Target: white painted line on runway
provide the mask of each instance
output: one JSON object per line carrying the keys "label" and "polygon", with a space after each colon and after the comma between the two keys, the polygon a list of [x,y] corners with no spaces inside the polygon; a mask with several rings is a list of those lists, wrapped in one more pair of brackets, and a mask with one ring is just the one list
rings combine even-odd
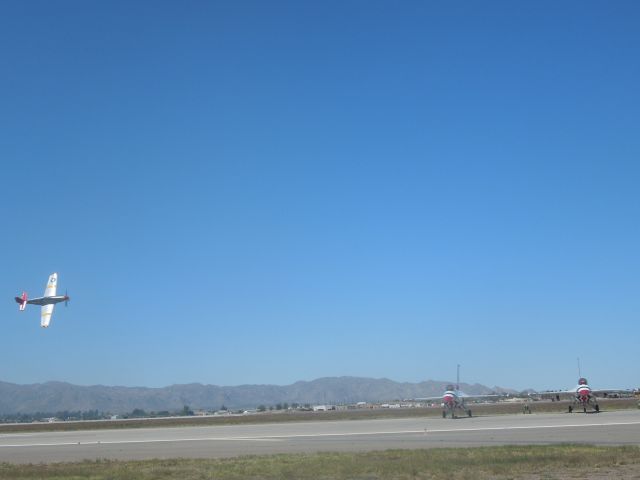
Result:
{"label": "white painted line on runway", "polygon": [[200,438],[188,438],[166,439],[134,440],[99,441],[71,442],[47,443],[21,444],[10,444],[0,445],[1,448],[44,447],[67,446],[83,446],[125,444],[164,443],[183,442],[216,441],[271,441],[275,442],[279,439],[264,437],[265,438],[255,437],[204,437]]}
{"label": "white painted line on runway", "polygon": [[77,442],[6,444],[0,446],[2,448],[44,447],[61,446],[76,446],[125,444],[199,442],[210,441],[278,441],[290,438],[308,438],[331,437],[386,435],[447,433],[519,430],[570,428],[640,425],[640,421],[622,422],[552,425],[511,426],[495,427],[460,428],[438,429],[405,430],[387,431],[363,432],[328,433],[294,434],[234,437],[206,437],[165,439],[131,440]]}
{"label": "white painted line on runway", "polygon": [[617,426],[636,425],[640,425],[640,421],[636,421],[634,422],[621,422],[601,423],[579,424],[553,425],[543,425],[521,426],[489,427],[442,429],[425,429],[425,433],[441,433],[462,432],[485,431],[516,430],[539,429],[564,428],[590,427],[607,426]]}

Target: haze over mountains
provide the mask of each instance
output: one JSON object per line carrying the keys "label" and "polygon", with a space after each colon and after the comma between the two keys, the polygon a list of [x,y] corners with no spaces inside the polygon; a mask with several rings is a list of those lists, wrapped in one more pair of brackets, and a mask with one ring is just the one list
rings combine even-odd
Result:
{"label": "haze over mountains", "polygon": [[[308,381],[300,381],[287,386],[263,385],[222,386],[195,384],[175,385],[159,388],[107,386],[80,386],[62,382],[48,382],[40,384],[22,385],[0,382],[0,414],[94,410],[118,414],[140,409],[147,411],[179,411],[187,404],[191,409],[217,410],[224,406],[231,409],[255,408],[260,405],[271,406],[279,403],[320,404],[354,403],[359,401],[380,402],[441,395],[449,382],[430,380],[418,383],[400,383],[387,379],[376,379],[356,377],[329,377]],[[461,383],[460,388],[468,394],[484,394],[494,392],[514,393],[516,391],[499,387],[490,388],[483,385]]]}

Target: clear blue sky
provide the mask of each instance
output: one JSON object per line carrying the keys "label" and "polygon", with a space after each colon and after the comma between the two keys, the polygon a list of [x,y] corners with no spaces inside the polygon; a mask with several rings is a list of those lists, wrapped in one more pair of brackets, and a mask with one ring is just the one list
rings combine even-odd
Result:
{"label": "clear blue sky", "polygon": [[[311,2],[15,1],[0,4],[0,128],[2,248],[0,380],[23,384],[53,380],[84,384],[160,386],[192,382],[231,385],[250,383],[284,384],[326,376],[354,375],[408,381],[455,379],[455,365],[462,364],[462,381],[519,388],[567,388],[577,383],[577,356],[593,387],[639,386],[640,281],[640,4],[634,1],[428,2],[333,1]],[[73,300],[68,309],[58,305],[49,330],[40,329],[38,306],[19,313],[12,297],[25,289],[31,297],[42,295],[48,274],[56,270]]]}

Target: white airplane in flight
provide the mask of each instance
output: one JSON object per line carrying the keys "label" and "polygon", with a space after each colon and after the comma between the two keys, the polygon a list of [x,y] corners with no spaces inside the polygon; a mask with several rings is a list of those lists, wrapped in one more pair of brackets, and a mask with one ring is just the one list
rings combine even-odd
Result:
{"label": "white airplane in flight", "polygon": [[43,297],[28,299],[27,294],[24,290],[20,297],[15,297],[15,301],[19,304],[19,310],[24,311],[27,304],[41,305],[41,327],[46,328],[49,326],[54,308],[55,304],[62,302],[65,302],[65,307],[70,299],[68,295],[56,295],[57,285],[57,273],[52,273],[49,277],[48,282]]}

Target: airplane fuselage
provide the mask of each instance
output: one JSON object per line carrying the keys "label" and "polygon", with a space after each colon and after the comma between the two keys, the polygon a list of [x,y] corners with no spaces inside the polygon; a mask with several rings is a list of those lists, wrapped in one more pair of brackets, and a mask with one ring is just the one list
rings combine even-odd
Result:
{"label": "airplane fuselage", "polygon": [[63,302],[69,298],[64,295],[59,295],[56,296],[41,297],[27,300],[26,304],[31,304],[43,306],[44,305],[52,305]]}
{"label": "airplane fuselage", "polygon": [[453,390],[447,390],[443,395],[442,403],[443,409],[443,418],[450,414],[451,418],[455,418],[455,410],[460,409],[469,416],[471,416],[471,411],[466,409],[463,399],[459,396],[457,392]]}
{"label": "airplane fuselage", "polygon": [[588,405],[593,397],[592,398],[591,388],[586,385],[582,385],[576,389],[576,401],[583,406]]}
{"label": "airplane fuselage", "polygon": [[443,395],[443,404],[455,407],[456,406],[461,403],[460,402],[458,396],[454,391],[448,390]]}
{"label": "airplane fuselage", "polygon": [[599,407],[596,398],[593,394],[591,389],[586,382],[586,380],[582,381],[581,378],[580,383],[576,389],[575,393],[574,404],[577,404],[581,406],[586,414],[587,407],[591,407],[597,412],[599,412]]}

